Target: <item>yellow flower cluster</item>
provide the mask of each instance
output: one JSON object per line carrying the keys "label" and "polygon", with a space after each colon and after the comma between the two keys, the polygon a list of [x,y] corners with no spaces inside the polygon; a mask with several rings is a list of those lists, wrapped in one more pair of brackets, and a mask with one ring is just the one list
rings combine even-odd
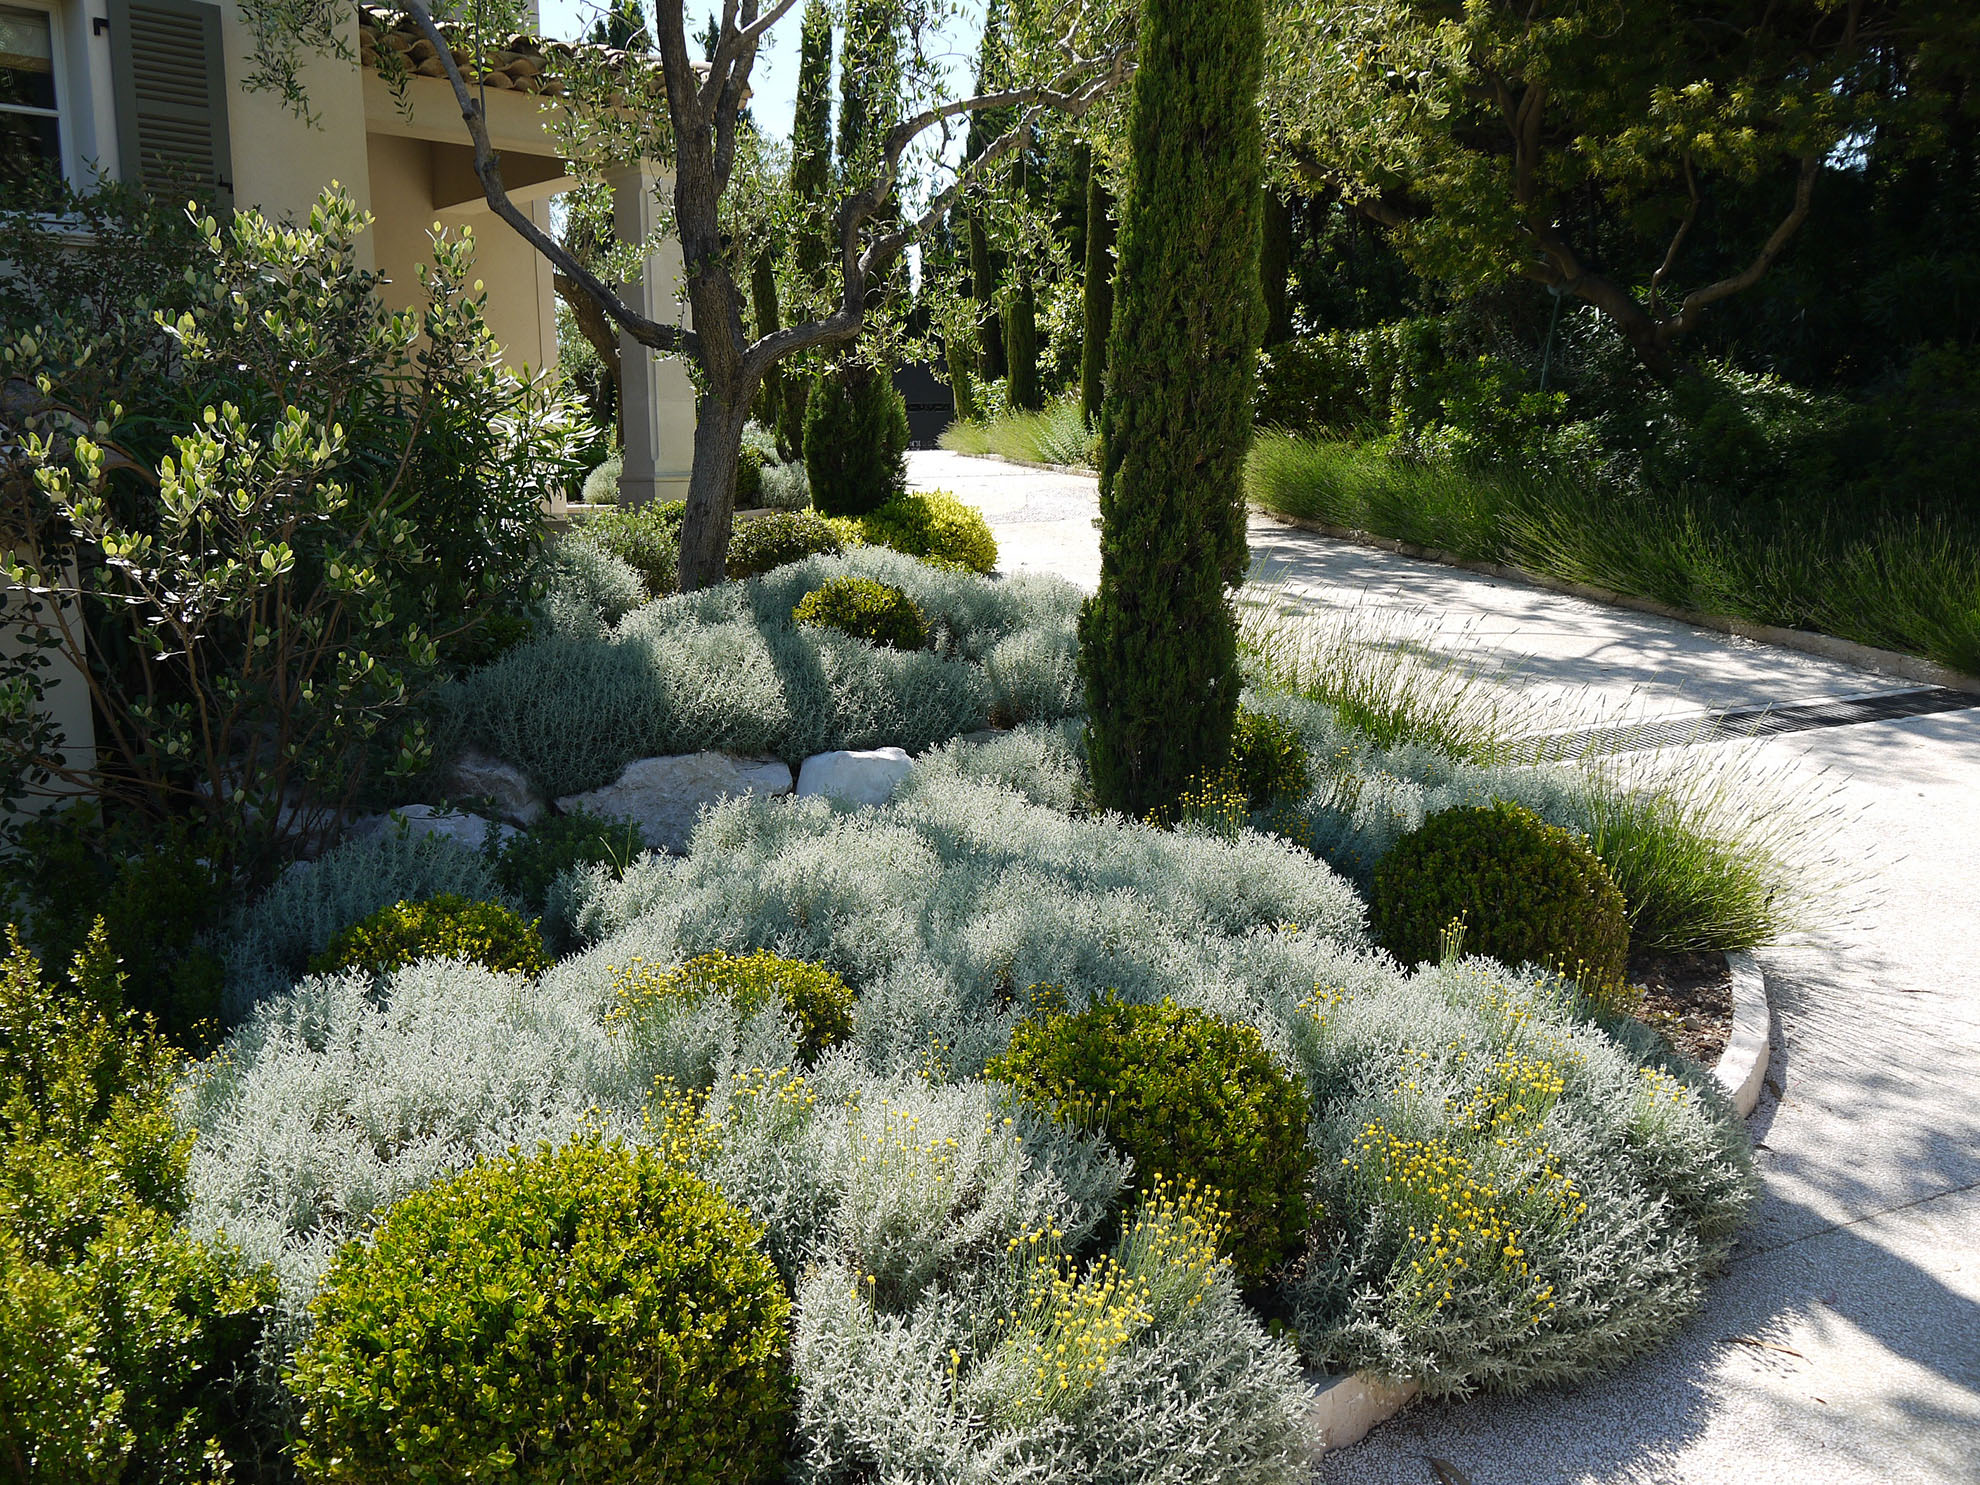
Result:
{"label": "yellow flower cluster", "polygon": [[[857,1177],[863,1185],[897,1186],[912,1181],[928,1183],[938,1190],[956,1181],[956,1159],[961,1147],[959,1140],[946,1136],[924,1137],[920,1128],[920,1115],[898,1106],[883,1096],[875,1113],[850,1103],[851,1133],[859,1152]],[[986,1129],[995,1131],[994,1121],[986,1121]]]}
{"label": "yellow flower cluster", "polygon": [[702,1098],[663,1077],[657,1081],[643,1114],[648,1146],[673,1164],[693,1169],[717,1152],[721,1144],[719,1126],[708,1115]]}
{"label": "yellow flower cluster", "polygon": [[1020,1415],[1057,1411],[1097,1384],[1112,1357],[1151,1319],[1146,1284],[1128,1273],[1114,1257],[1102,1257],[1080,1274],[1056,1247],[1057,1234],[1042,1229],[1012,1242],[1013,1257],[1028,1268],[1025,1300],[1004,1322],[1009,1356],[1025,1390],[1011,1401]]}
{"label": "yellow flower cluster", "polygon": [[1513,1224],[1509,1208],[1524,1198],[1549,1208],[1570,1223],[1587,1209],[1576,1188],[1543,1150],[1539,1167],[1523,1187],[1505,1191],[1467,1155],[1443,1139],[1407,1140],[1372,1121],[1361,1130],[1344,1162],[1384,1204],[1407,1213],[1406,1246],[1394,1272],[1396,1298],[1401,1304],[1435,1313],[1455,1297],[1461,1280],[1528,1291],[1534,1319],[1555,1306],[1551,1285],[1535,1288],[1522,1232]]}
{"label": "yellow flower cluster", "polygon": [[1213,833],[1226,838],[1235,838],[1250,822],[1250,807],[1246,791],[1235,770],[1228,768],[1199,774],[1188,782],[1173,804],[1150,811],[1145,817],[1146,823],[1158,828],[1169,829],[1191,824],[1206,827]]}
{"label": "yellow flower cluster", "polygon": [[1097,1384],[1113,1357],[1160,1313],[1173,1313],[1200,1304],[1227,1261],[1219,1255],[1227,1215],[1216,1207],[1216,1194],[1191,1182],[1179,1188],[1158,1175],[1149,1196],[1128,1222],[1114,1253],[1078,1271],[1057,1245],[1064,1234],[1053,1228],[1040,1228],[1010,1241],[1010,1257],[1024,1272],[1024,1300],[998,1323],[1005,1329],[1004,1353],[1016,1370],[1021,1389],[1010,1405],[1021,1415],[1060,1411]]}
{"label": "yellow flower cluster", "polygon": [[1463,1104],[1448,1112],[1453,1124],[1466,1131],[1504,1135],[1533,1128],[1543,1122],[1566,1088],[1563,1069],[1549,1058],[1513,1051],[1500,1052],[1483,1070]]}
{"label": "yellow flower cluster", "polygon": [[1654,1108],[1662,1102],[1681,1108],[1689,1103],[1693,1095],[1678,1079],[1660,1069],[1645,1066],[1639,1069],[1639,1094],[1647,1108]]}

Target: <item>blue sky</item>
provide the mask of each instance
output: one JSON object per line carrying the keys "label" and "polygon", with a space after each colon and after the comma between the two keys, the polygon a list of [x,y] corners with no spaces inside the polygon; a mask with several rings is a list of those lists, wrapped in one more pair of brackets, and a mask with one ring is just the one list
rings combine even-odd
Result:
{"label": "blue sky", "polygon": [[[769,35],[767,49],[760,52],[752,73],[752,114],[767,135],[787,140],[795,103],[800,7],[778,23]],[[606,8],[586,0],[540,0],[541,32],[547,37],[576,40]],[[968,85],[981,27],[982,6],[975,0],[964,0],[961,14],[945,32],[954,49],[952,88]],[[719,1],[688,0],[690,30],[700,29],[710,8],[719,9]]]}

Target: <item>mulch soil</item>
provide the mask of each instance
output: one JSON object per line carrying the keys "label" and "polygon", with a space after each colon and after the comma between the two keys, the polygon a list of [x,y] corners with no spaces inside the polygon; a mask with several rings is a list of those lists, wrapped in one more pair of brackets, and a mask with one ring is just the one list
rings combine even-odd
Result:
{"label": "mulch soil", "polygon": [[1678,1051],[1709,1068],[1723,1052],[1730,1032],[1732,1016],[1731,973],[1724,954],[1717,951],[1686,951],[1660,954],[1632,954],[1625,973],[1629,984],[1643,991],[1635,1016],[1658,1032]]}

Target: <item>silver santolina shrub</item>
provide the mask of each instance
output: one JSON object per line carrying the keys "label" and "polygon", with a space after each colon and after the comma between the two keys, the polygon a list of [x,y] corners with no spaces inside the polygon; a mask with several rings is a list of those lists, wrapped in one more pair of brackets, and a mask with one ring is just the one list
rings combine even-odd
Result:
{"label": "silver santolina shrub", "polygon": [[[822,750],[897,745],[916,751],[992,721],[1055,720],[1084,704],[1071,662],[1079,594],[1071,585],[1036,577],[997,582],[936,568],[882,548],[859,548],[840,557],[814,557],[748,580],[655,601],[629,614],[611,632],[595,638],[566,624],[506,654],[448,691],[448,735],[523,767],[553,796],[605,785],[636,757],[710,750],[773,754],[793,763]],[[903,653],[830,630],[796,626],[790,616],[799,599],[829,579],[849,575],[875,578],[907,590],[930,621],[932,648]]]}
{"label": "silver santolina shrub", "polygon": [[227,969],[225,1011],[237,1018],[261,1001],[289,987],[302,975],[310,958],[324,949],[339,931],[396,902],[452,894],[474,901],[495,902],[522,913],[525,907],[501,889],[488,858],[439,836],[405,837],[389,834],[373,839],[345,843],[312,862],[294,862],[270,888],[239,911],[225,933],[223,946]]}

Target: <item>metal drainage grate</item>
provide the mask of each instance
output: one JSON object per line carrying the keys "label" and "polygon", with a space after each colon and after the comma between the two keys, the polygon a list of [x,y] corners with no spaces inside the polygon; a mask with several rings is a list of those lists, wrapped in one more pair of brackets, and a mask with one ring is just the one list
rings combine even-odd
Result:
{"label": "metal drainage grate", "polygon": [[1980,708],[1980,695],[1941,686],[1863,698],[1822,701],[1598,728],[1582,732],[1550,735],[1538,740],[1545,754],[1558,756],[1594,753],[1617,753],[1777,735]]}

